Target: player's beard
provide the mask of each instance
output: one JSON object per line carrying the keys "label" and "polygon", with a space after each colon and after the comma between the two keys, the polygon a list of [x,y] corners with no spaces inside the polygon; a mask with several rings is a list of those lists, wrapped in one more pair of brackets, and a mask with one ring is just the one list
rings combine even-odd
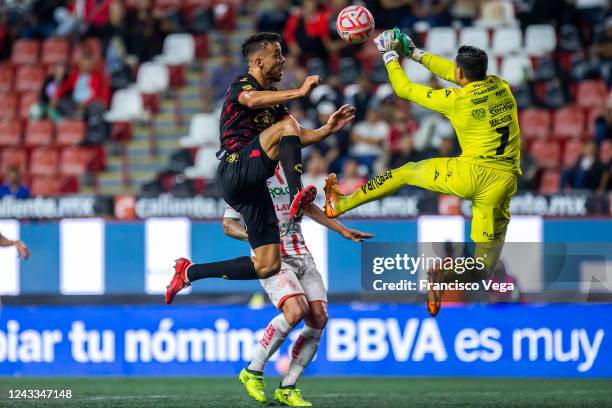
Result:
{"label": "player's beard", "polygon": [[269,77],[271,82],[275,82],[276,83],[281,81],[284,72],[284,68],[282,65],[278,67],[274,67],[270,72]]}

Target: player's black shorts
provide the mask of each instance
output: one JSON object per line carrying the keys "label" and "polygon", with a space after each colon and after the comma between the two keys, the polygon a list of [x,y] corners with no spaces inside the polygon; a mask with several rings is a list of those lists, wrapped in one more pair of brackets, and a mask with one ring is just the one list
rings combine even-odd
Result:
{"label": "player's black shorts", "polygon": [[280,238],[277,219],[272,200],[267,187],[267,179],[274,175],[278,161],[270,159],[262,148],[258,136],[239,151],[226,155],[221,159],[218,169],[218,177],[220,181],[223,197],[228,204],[240,213],[246,226],[249,241],[253,249],[269,244],[280,244]]}

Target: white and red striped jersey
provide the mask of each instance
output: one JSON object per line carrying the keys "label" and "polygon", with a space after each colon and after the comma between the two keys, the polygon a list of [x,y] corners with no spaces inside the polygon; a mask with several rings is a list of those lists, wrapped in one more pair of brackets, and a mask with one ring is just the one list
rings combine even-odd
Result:
{"label": "white and red striped jersey", "polygon": [[[294,223],[290,221],[290,199],[289,190],[282,167],[279,164],[276,169],[275,174],[267,180],[268,189],[271,196],[278,222],[281,241],[281,252],[282,256],[292,256],[305,254],[309,252],[302,234],[300,223]],[[228,204],[224,214],[224,218],[232,218],[241,219],[241,215]]]}

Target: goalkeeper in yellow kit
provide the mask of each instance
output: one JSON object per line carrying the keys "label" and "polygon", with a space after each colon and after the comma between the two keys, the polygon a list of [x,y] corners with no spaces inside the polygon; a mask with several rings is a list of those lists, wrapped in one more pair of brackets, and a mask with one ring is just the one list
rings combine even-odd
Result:
{"label": "goalkeeper in yellow kit", "polygon": [[[501,77],[486,75],[488,60],[486,52],[473,46],[460,46],[454,63],[416,48],[411,39],[397,29],[382,32],[374,41],[383,56],[392,86],[398,97],[414,102],[426,108],[439,112],[449,120],[455,129],[462,152],[458,158],[437,158],[409,163],[377,176],[349,195],[342,195],[337,188],[335,174],[330,174],[325,185],[326,201],[325,213],[329,217],[336,217],[360,205],[389,196],[403,186],[412,185],[443,194],[449,194],[472,201],[472,221],[471,238],[476,243],[474,258],[484,258],[486,267],[480,277],[485,279],[491,275],[501,252],[510,215],[509,208],[510,201],[517,189],[517,176],[521,174],[520,165],[520,133],[516,103],[509,86]],[[460,86],[437,90],[411,82],[399,63],[399,52],[420,63],[437,76]],[[442,292],[431,289],[431,283],[443,281],[443,271],[429,271],[428,312],[435,317],[440,309]]]}

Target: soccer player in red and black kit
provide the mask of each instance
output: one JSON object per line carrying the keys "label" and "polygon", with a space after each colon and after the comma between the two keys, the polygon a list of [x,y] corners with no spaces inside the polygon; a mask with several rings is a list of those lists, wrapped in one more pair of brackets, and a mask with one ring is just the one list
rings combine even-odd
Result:
{"label": "soccer player in red and black kit", "polygon": [[248,73],[237,77],[230,86],[223,104],[220,122],[221,148],[217,155],[219,160],[218,175],[225,201],[240,213],[248,231],[249,242],[255,253],[253,257],[241,257],[225,261],[200,264],[193,264],[187,258],[179,258],[174,265],[175,272],[166,294],[166,303],[171,303],[177,293],[193,281],[206,278],[222,278],[233,280],[265,279],[279,272],[281,263],[280,239],[276,215],[266,182],[273,174],[279,161],[284,171],[289,188],[291,207],[291,217],[296,221],[300,219],[304,208],[312,202],[316,195],[316,188],[312,186],[301,188],[301,148],[313,144],[338,131],[354,118],[355,109],[346,104],[332,114],[324,126],[316,130],[304,128],[288,113],[285,103],[307,96],[320,82],[319,76],[308,76],[299,89],[279,91],[270,84],[281,81],[285,60],[281,51],[281,37],[275,33],[260,33],[247,38],[242,46],[242,52],[249,65]]}

